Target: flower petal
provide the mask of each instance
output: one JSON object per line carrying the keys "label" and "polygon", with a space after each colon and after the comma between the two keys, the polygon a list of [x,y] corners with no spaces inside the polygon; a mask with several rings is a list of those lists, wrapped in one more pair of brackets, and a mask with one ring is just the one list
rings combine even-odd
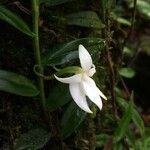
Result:
{"label": "flower petal", "polygon": [[86,94],[92,102],[96,104],[99,108],[101,111],[102,107],[102,102],[101,98],[99,94],[99,91],[98,91],[94,81],[90,78],[88,77],[87,79],[82,81],[82,84]]}
{"label": "flower petal", "polygon": [[92,66],[94,67],[90,69],[87,74],[88,74],[89,77],[92,77],[96,72],[95,65]]}
{"label": "flower petal", "polygon": [[107,97],[100,91],[98,87],[96,87],[98,91],[100,96],[104,99],[107,100]]}
{"label": "flower petal", "polygon": [[70,77],[64,78],[60,78],[55,75],[54,76],[57,80],[63,83],[74,83],[81,82],[81,75],[79,74],[75,75],[74,75]]}
{"label": "flower petal", "polygon": [[78,106],[83,110],[89,113],[93,113],[92,112],[89,108],[86,98],[85,94],[82,88],[80,83],[71,83],[69,86],[70,92],[72,97]]}
{"label": "flower petal", "polygon": [[86,80],[88,80],[89,83],[90,81],[91,87],[93,84],[93,88],[96,90],[94,91],[98,91],[97,92],[103,99],[107,100],[107,98],[99,89],[96,85],[94,80],[91,78],[87,76],[84,76],[85,81]]}
{"label": "flower petal", "polygon": [[81,66],[84,70],[88,70],[91,69],[92,65],[93,65],[91,56],[90,55],[83,45],[79,45],[79,57]]}

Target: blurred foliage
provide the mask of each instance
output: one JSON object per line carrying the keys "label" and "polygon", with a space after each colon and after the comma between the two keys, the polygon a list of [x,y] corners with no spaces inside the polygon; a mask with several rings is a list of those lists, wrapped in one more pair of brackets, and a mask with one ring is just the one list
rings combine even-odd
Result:
{"label": "blurred foliage", "polygon": [[99,111],[97,107],[89,103],[91,108],[94,113],[89,115],[79,109],[70,96],[67,84],[63,85],[55,81],[45,81],[46,105],[46,113],[41,109],[38,86],[32,83],[36,83],[36,76],[33,71],[35,63],[33,59],[34,52],[32,50],[32,40],[35,36],[32,30],[32,10],[28,1],[12,1],[2,0],[0,3],[0,63],[1,68],[0,73],[0,88],[1,92],[0,111],[0,149],[32,150],[41,149],[77,149],[81,150],[85,149],[94,150],[105,149],[122,150],[126,149],[133,150],[150,150],[149,110],[148,106],[149,102],[150,66],[149,56],[150,52],[150,30],[149,26],[150,14],[150,0],[103,0],[99,1],[85,0],[35,0],[37,6],[40,6],[39,34],[40,40],[40,47],[42,59],[42,64],[44,68],[44,77],[51,76],[61,68],[79,64],[78,55],[78,45],[83,44],[92,56],[97,72],[93,77],[100,88],[107,95],[108,101],[103,102],[103,110]]}

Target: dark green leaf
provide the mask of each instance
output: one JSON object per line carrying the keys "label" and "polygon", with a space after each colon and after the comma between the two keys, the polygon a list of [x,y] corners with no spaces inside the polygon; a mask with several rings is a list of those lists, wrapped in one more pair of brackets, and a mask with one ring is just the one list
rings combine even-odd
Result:
{"label": "dark green leaf", "polygon": [[[88,50],[91,50],[91,53],[97,52],[96,50],[99,49],[99,50],[103,48],[104,46],[104,40],[99,38],[84,38],[80,39],[77,39],[65,44],[55,47],[45,55],[44,56],[42,59],[43,64],[46,65],[59,65],[70,62],[70,61],[75,59],[78,58],[78,50],[77,52],[79,44],[83,44],[87,49],[88,47]],[[98,49],[93,49],[94,46],[98,47],[96,48]]]}
{"label": "dark green leaf", "polygon": [[150,56],[150,41],[149,43],[150,39],[150,36],[148,35],[143,34],[145,35],[141,36],[140,37],[140,45],[141,51],[145,53]]}
{"label": "dark green leaf", "polygon": [[0,5],[0,19],[4,20],[5,21],[13,26],[22,32],[30,36],[33,36],[33,34],[30,29],[28,25],[16,14],[12,12],[6,8],[4,6]]}
{"label": "dark green leaf", "polygon": [[102,23],[98,16],[95,12],[91,11],[84,11],[82,12],[74,13],[66,16],[67,22],[67,24],[71,25],[75,25],[84,27],[93,28],[101,29],[105,27],[103,23],[102,25]]}
{"label": "dark green leaf", "polygon": [[45,3],[49,6],[53,6],[62,4],[67,2],[74,1],[72,0],[39,0],[41,4],[42,3]]}
{"label": "dark green leaf", "polygon": [[144,142],[143,143],[146,150],[149,150],[150,148],[150,135],[149,137],[150,133],[148,136],[144,137]]}
{"label": "dark green leaf", "polygon": [[128,128],[128,130],[126,132],[126,136],[128,144],[129,145],[133,147],[135,147],[135,142],[136,140],[134,134],[130,128]]}
{"label": "dark green leaf", "polygon": [[[150,19],[150,1],[148,0],[137,0],[137,3],[136,8],[140,14],[141,14],[148,19]],[[133,8],[133,1],[132,0],[128,0],[128,3],[131,8]]]}
{"label": "dark green leaf", "polygon": [[122,142],[117,142],[119,143],[114,143],[113,145],[113,149],[111,150],[124,150],[124,146]]}
{"label": "dark green leaf", "polygon": [[119,23],[124,25],[131,26],[131,22],[124,18],[117,15],[118,14],[113,13],[111,14],[113,19],[117,21]]}
{"label": "dark green leaf", "polygon": [[64,84],[59,84],[59,83],[52,89],[51,90],[47,99],[47,107],[48,107],[50,111],[52,111],[64,105],[70,101],[71,97],[69,93],[69,86]]}
{"label": "dark green leaf", "polygon": [[119,74],[124,77],[129,78],[133,78],[135,75],[135,71],[131,68],[122,68],[119,70]]}
{"label": "dark green leaf", "polygon": [[32,84],[31,81],[24,77],[24,76],[14,73],[2,70],[0,70],[0,90],[7,92],[11,92],[10,93],[19,95],[24,96],[35,96],[39,94],[39,92],[35,86],[35,85]]}
{"label": "dark green leaf", "polygon": [[[132,119],[133,121],[140,131],[141,135],[143,135],[145,131],[145,128],[144,123],[140,115],[134,107],[131,109],[133,109],[132,112]],[[129,105],[127,101],[123,99],[118,97],[117,100],[118,104],[126,110]]]}
{"label": "dark green leaf", "polygon": [[132,118],[133,121],[137,127],[140,131],[141,135],[143,135],[145,131],[145,128],[144,123],[139,113],[134,109],[133,111]]}
{"label": "dark green leaf", "polygon": [[115,132],[114,139],[113,138],[115,144],[116,143],[119,141],[125,136],[126,132],[128,129],[129,124],[131,120],[132,114],[132,104],[130,101],[130,106],[129,104],[122,118],[119,123],[118,127]]}
{"label": "dark green leaf", "polygon": [[135,145],[135,150],[147,150],[149,149],[145,149],[143,146],[142,140],[138,139],[137,138]]}
{"label": "dark green leaf", "polygon": [[32,130],[27,133],[23,134],[16,140],[14,149],[17,150],[36,150],[40,149],[49,141],[50,137],[50,133],[48,132],[43,129],[34,129]]}
{"label": "dark green leaf", "polygon": [[67,109],[63,115],[63,117],[61,121],[61,128],[62,134],[65,138],[72,134],[75,130],[81,123],[85,118],[86,114],[86,113],[79,108],[78,107],[75,103],[76,102],[72,102]]}

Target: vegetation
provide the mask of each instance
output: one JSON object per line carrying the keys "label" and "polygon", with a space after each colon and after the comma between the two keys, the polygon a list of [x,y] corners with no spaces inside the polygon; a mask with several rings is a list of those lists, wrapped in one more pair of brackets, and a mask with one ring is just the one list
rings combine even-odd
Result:
{"label": "vegetation", "polygon": [[[149,70],[150,62],[150,43],[150,22],[150,0],[57,0],[19,0],[17,1],[1,0],[0,5],[0,80],[0,93],[1,97],[0,106],[0,149],[21,150],[45,150],[49,149],[56,150],[102,150],[150,150],[149,110],[150,74]],[[62,84],[55,79],[54,74],[58,76],[65,77],[75,74],[81,71],[79,58],[78,49],[80,44],[84,45],[91,56],[97,72],[92,77],[96,84],[106,96],[108,100],[103,102],[102,111],[88,99],[89,107],[93,113],[87,113],[77,106],[72,97],[67,84]]]}

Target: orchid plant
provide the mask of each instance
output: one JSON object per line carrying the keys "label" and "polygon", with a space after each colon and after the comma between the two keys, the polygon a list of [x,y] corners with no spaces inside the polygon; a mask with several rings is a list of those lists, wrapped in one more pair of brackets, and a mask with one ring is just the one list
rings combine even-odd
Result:
{"label": "orchid plant", "polygon": [[79,45],[79,56],[81,67],[80,71],[78,72],[74,75],[70,77],[65,78],[61,78],[55,75],[55,78],[60,82],[69,84],[69,87],[70,93],[72,97],[75,102],[80,108],[86,112],[91,113],[93,113],[92,112],[89,107],[86,99],[86,95],[93,103],[95,103],[101,111],[102,107],[102,102],[101,97],[106,100],[107,100],[106,96],[102,93],[96,85],[94,80],[91,78],[96,72],[95,66],[90,55],[86,49],[83,45]]}

